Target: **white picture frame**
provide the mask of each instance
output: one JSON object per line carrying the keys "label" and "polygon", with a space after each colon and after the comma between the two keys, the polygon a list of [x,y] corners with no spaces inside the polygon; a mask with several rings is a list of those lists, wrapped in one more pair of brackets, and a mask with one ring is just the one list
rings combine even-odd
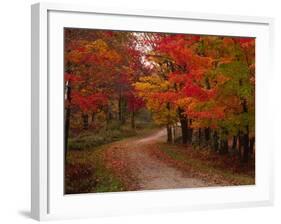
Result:
{"label": "white picture frame", "polygon": [[[269,18],[207,14],[200,13],[117,9],[98,9],[93,6],[83,6],[45,3],[32,4],[32,146],[31,153],[32,157],[31,172],[31,214],[34,219],[42,220],[106,216],[142,213],[183,211],[195,209],[205,209],[239,207],[273,205],[273,155],[270,134],[267,130],[271,121],[270,110],[267,106],[267,92],[270,87],[270,79],[272,75],[273,19]],[[63,192],[63,149],[62,140],[63,124],[62,120],[63,90],[63,37],[62,33],[63,27],[103,28],[119,30],[158,31],[237,36],[252,36],[257,38],[256,49],[257,73],[256,92],[256,145],[257,150],[256,161],[256,185],[252,186],[226,187],[150,191],[69,195],[65,196]]]}

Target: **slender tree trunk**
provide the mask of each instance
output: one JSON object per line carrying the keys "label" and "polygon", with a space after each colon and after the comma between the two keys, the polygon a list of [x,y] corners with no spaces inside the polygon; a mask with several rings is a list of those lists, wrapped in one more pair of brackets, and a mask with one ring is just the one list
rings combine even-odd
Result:
{"label": "slender tree trunk", "polygon": [[83,123],[83,129],[86,129],[84,130],[88,129],[89,125],[89,118],[87,113],[83,113],[82,115]]}
{"label": "slender tree trunk", "polygon": [[228,152],[228,143],[227,139],[221,139],[220,146],[220,153],[223,154],[227,154]]}
{"label": "slender tree trunk", "polygon": [[250,141],[249,145],[250,143],[249,147],[249,151],[250,155],[253,155],[254,151],[255,137],[251,137],[253,138],[250,138]]}
{"label": "slender tree trunk", "polygon": [[199,128],[198,133],[198,143],[200,147],[201,141],[201,128]]}
{"label": "slender tree trunk", "polygon": [[190,126],[192,121],[190,119],[190,125],[188,125],[188,142],[191,143],[192,143],[193,133],[193,128],[189,128],[189,126]]}
{"label": "slender tree trunk", "polygon": [[95,128],[95,112],[93,112],[92,112],[90,117],[89,115],[89,127],[94,128]]}
{"label": "slender tree trunk", "polygon": [[65,129],[64,144],[65,148],[64,146],[65,150],[65,160],[66,160],[68,148],[68,140],[69,136],[70,122],[70,115],[71,111],[70,108],[67,108],[66,111],[65,125]]}
{"label": "slender tree trunk", "polygon": [[213,138],[213,143],[214,141],[213,145],[214,143],[214,148],[216,152],[219,150],[219,144],[218,140],[219,140],[218,136],[217,131],[214,131]]}
{"label": "slender tree trunk", "polygon": [[177,142],[176,141],[176,127],[174,124],[172,129],[173,131],[173,143]]}
{"label": "slender tree trunk", "polygon": [[187,144],[188,140],[189,137],[187,136],[189,135],[188,130],[188,120],[185,115],[183,115],[184,110],[183,112],[183,110],[179,108],[178,111],[178,113],[180,121],[181,126],[182,138],[182,142],[183,144]]}
{"label": "slender tree trunk", "polygon": [[241,133],[240,132],[239,130],[238,136],[239,144],[238,149],[238,153],[240,160],[242,157],[242,146],[243,142]]}
{"label": "slender tree trunk", "polygon": [[183,144],[187,144],[188,140],[188,126],[187,119],[183,118],[180,120],[181,126],[182,138],[182,142]]}
{"label": "slender tree trunk", "polygon": [[136,128],[135,123],[135,113],[133,110],[131,113],[131,125],[132,129],[135,129]]}
{"label": "slender tree trunk", "polygon": [[122,101],[121,90],[119,94],[118,105],[118,119],[121,123],[122,121]]}
{"label": "slender tree trunk", "polygon": [[[246,129],[246,133],[244,133],[242,137],[243,143],[243,162],[248,162],[249,158],[249,150],[250,152],[249,143],[249,127],[247,124]],[[243,99],[242,105],[243,107],[243,111],[244,113],[248,113],[248,110],[247,103],[246,99]]]}
{"label": "slender tree trunk", "polygon": [[167,141],[168,143],[172,143],[172,129],[170,125],[167,125],[166,129],[167,127]]}
{"label": "slender tree trunk", "polygon": [[232,145],[232,150],[236,150],[237,146],[237,136],[233,136]]}
{"label": "slender tree trunk", "polygon": [[65,119],[65,126],[64,143],[65,163],[66,163],[67,154],[68,148],[68,141],[69,135],[70,123],[71,107],[70,109],[71,99],[71,84],[69,80],[68,83],[66,85],[66,100],[68,105],[66,106]]}
{"label": "slender tree trunk", "polygon": [[95,112],[92,112],[91,121],[91,123],[94,123],[95,121]]}
{"label": "slender tree trunk", "polygon": [[206,128],[204,129],[205,133],[205,141],[208,142],[209,142],[210,138],[210,128]]}
{"label": "slender tree trunk", "polygon": [[113,118],[112,113],[111,105],[109,104],[105,109],[104,111],[106,115],[106,129],[107,131],[110,127],[110,125],[112,118]]}
{"label": "slender tree trunk", "polygon": [[125,99],[123,97],[122,99],[122,119],[121,120],[122,124],[125,124],[126,122],[126,113],[127,103]]}
{"label": "slender tree trunk", "polygon": [[248,132],[244,134],[243,134],[242,138],[243,150],[243,162],[246,162],[244,163],[248,162],[249,158],[249,137]]}

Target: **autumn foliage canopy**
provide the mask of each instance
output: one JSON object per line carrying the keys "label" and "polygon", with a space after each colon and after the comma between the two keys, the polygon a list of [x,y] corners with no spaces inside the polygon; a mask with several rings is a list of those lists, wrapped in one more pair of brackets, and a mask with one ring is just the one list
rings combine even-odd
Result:
{"label": "autumn foliage canopy", "polygon": [[[107,124],[111,119],[118,119],[121,123],[126,121],[126,116],[132,116],[132,127],[137,112],[143,109],[150,111],[155,123],[167,127],[168,135],[170,130],[175,126],[180,126],[182,131],[183,144],[192,141],[192,134],[205,129],[216,138],[218,146],[233,136],[241,137],[245,153],[249,148],[249,140],[255,136],[255,38],[250,38],[194,35],[184,34],[145,33],[137,32],[106,31],[75,29],[65,29],[65,104],[70,116],[81,117],[83,129],[90,126],[90,117],[101,116]],[[68,125],[77,128],[80,124],[73,122]]]}

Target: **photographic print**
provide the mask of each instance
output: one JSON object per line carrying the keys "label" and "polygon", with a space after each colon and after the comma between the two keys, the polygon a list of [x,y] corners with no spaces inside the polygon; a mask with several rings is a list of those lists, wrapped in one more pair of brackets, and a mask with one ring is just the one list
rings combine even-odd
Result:
{"label": "photographic print", "polygon": [[105,30],[74,28],[64,28],[64,151],[65,155],[64,168],[64,194],[132,191],[189,188],[255,185],[255,38],[207,35]]}

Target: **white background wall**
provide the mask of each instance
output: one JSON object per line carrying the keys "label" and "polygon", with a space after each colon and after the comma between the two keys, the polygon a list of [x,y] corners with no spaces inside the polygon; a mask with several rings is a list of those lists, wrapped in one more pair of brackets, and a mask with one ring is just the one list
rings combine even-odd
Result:
{"label": "white background wall", "polygon": [[[37,1],[25,0],[2,0],[0,7],[0,223],[6,224],[13,223],[30,223],[35,222],[29,218],[30,198],[30,5]],[[134,216],[111,218],[105,218],[93,220],[79,220],[79,223],[108,223],[121,224],[159,223],[163,224],[174,223],[225,223],[229,224],[236,223],[268,223],[272,224],[281,222],[281,197],[280,193],[281,185],[280,171],[281,167],[280,145],[281,135],[280,129],[281,101],[280,97],[281,81],[280,64],[281,20],[281,8],[278,0],[247,0],[234,0],[230,1],[222,0],[153,0],[104,0],[100,1],[88,0],[74,0],[64,1],[60,0],[56,2],[67,2],[105,7],[119,7],[143,9],[153,9],[174,10],[228,14],[247,15],[276,17],[275,32],[275,77],[272,81],[272,90],[269,97],[272,109],[272,115],[276,119],[271,128],[272,140],[275,144],[275,199],[275,207],[268,207],[188,212],[184,213],[160,214],[141,216]],[[60,223],[77,223],[77,220],[58,222]]]}

